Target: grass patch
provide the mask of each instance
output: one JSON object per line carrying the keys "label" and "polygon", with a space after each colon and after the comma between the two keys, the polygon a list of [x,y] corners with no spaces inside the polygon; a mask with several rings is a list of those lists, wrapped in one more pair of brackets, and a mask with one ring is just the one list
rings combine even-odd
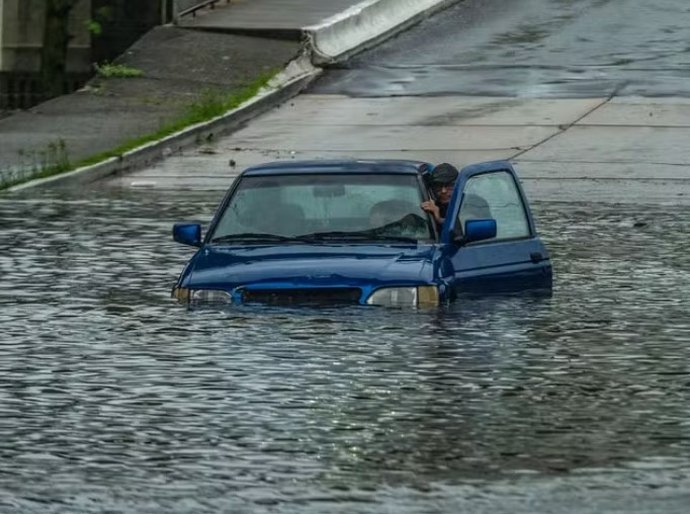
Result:
{"label": "grass patch", "polygon": [[100,65],[95,64],[94,67],[98,75],[105,78],[134,78],[143,76],[144,72],[140,69],[121,64],[104,63]]}
{"label": "grass patch", "polygon": [[20,166],[14,169],[0,170],[0,191],[29,180],[44,178],[63,173],[72,169],[67,149],[66,143],[61,138],[55,142],[49,143],[44,149],[36,151],[19,151]]}
{"label": "grass patch", "polygon": [[[216,90],[206,90],[195,100],[182,109],[180,116],[174,120],[161,126],[157,131],[127,140],[115,148],[89,157],[72,164],[69,159],[68,152],[64,141],[60,140],[56,143],[51,143],[45,152],[33,153],[40,157],[33,160],[33,164],[21,172],[0,172],[0,190],[5,189],[26,181],[55,175],[83,167],[96,164],[113,157],[119,157],[128,152],[148,143],[161,139],[192,125],[210,120],[223,114],[237,107],[257,94],[259,90],[267,84],[275,73],[263,75],[242,89],[233,93],[229,93]],[[31,155],[25,152],[24,156]]]}
{"label": "grass patch", "polygon": [[160,129],[155,132],[128,140],[114,149],[94,155],[77,163],[76,167],[89,166],[113,157],[118,157],[138,147],[163,138],[192,125],[213,119],[237,107],[257,94],[259,90],[267,84],[274,74],[273,73],[263,75],[241,90],[234,93],[226,93],[216,90],[206,90],[194,101],[185,108],[179,118],[163,125]]}
{"label": "grass patch", "polygon": [[30,179],[32,177],[25,177],[24,173],[12,168],[8,168],[6,169],[0,169],[0,192],[5,189],[9,188],[24,182]]}

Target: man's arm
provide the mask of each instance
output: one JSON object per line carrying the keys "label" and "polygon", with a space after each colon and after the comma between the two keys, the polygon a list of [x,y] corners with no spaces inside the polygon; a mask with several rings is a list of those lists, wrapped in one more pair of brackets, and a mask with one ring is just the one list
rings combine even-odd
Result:
{"label": "man's arm", "polygon": [[446,218],[442,218],[440,214],[440,210],[437,204],[434,201],[430,200],[422,203],[421,208],[425,211],[430,213],[436,221],[438,225],[442,225]]}

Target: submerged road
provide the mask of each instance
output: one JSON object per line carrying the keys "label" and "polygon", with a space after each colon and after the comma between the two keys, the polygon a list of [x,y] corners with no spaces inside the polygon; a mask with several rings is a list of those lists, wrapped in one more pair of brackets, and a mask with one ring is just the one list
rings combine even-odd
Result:
{"label": "submerged road", "polygon": [[[0,266],[5,284],[0,293],[0,459],[0,512],[82,513],[129,512],[304,514],[339,513],[686,514],[690,503],[690,238],[690,96],[684,90],[690,6],[686,0],[643,2],[628,0],[467,0],[343,67],[328,71],[309,91],[226,138],[170,158],[150,168],[78,191],[25,191],[0,198]],[[171,242],[171,223],[184,219],[208,221],[231,179],[246,165],[272,159],[381,156],[417,158],[458,163],[506,157],[516,162],[553,260],[555,279],[553,299],[512,298],[463,303],[431,311],[245,308],[188,312],[171,303],[168,290],[193,250]]]}

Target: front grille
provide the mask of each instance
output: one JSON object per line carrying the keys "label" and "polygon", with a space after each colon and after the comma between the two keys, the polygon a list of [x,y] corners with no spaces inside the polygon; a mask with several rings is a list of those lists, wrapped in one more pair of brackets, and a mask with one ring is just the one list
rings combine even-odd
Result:
{"label": "front grille", "polygon": [[243,302],[248,303],[261,303],[275,305],[287,305],[358,304],[362,291],[358,288],[309,288],[307,289],[282,289],[260,290],[244,290],[242,294]]}

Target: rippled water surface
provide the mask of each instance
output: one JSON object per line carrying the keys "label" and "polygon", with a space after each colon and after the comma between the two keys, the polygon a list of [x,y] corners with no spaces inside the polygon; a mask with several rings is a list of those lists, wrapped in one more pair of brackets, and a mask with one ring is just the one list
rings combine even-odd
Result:
{"label": "rippled water surface", "polygon": [[171,223],[181,219],[209,219],[218,197],[172,193],[92,191],[78,195],[0,196],[0,338],[0,512],[453,512],[465,507],[474,512],[533,512],[538,505],[546,511],[607,512],[607,503],[658,512],[684,512],[690,501],[690,208],[674,208],[541,203],[535,206],[541,232],[553,255],[556,281],[553,299],[488,299],[423,313],[362,308],[293,310],[243,307],[225,311],[186,311],[168,299],[170,287],[191,251],[170,241]]}

